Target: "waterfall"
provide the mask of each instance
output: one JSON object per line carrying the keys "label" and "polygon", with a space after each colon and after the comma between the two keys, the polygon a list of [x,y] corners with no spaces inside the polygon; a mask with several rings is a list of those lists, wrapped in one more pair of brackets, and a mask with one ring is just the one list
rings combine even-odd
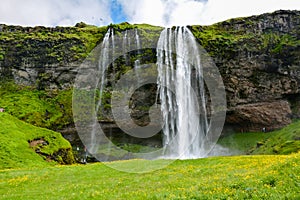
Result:
{"label": "waterfall", "polygon": [[[106,75],[109,63],[110,64],[111,64],[113,69],[112,68],[112,72],[111,76],[114,77],[116,72],[115,69],[114,63],[110,63],[108,62],[114,59],[113,58],[119,53],[114,52],[115,48],[115,42],[120,43],[120,41],[115,41],[114,30],[110,27],[104,37],[101,48],[101,53],[99,58],[98,69],[100,73],[99,82],[97,86],[97,88],[99,88],[100,93],[100,97],[102,97],[103,90],[105,89],[105,82],[107,78]],[[122,39],[122,48],[123,56],[125,64],[129,65],[129,57],[127,53],[129,52],[130,46],[134,46],[136,47],[137,55],[141,54],[140,53],[139,49],[141,48],[141,44],[137,30],[136,29],[134,33],[135,35],[133,36],[129,34],[133,32],[130,32],[126,30],[125,31],[125,32]],[[132,62],[134,62],[134,66],[135,68],[139,68],[140,62],[141,61],[137,58]],[[100,109],[101,105],[101,98],[100,98],[97,104],[96,108],[97,112]],[[136,39],[132,42],[132,38]]]}
{"label": "waterfall", "polygon": [[[158,101],[161,105],[161,110],[163,121],[163,149],[159,153],[164,158],[176,158],[183,159],[198,158],[207,156],[209,141],[207,134],[209,129],[206,105],[205,88],[200,56],[201,54],[198,48],[196,39],[187,27],[176,27],[175,29],[167,28],[162,31],[157,42],[157,83],[158,87],[157,92]],[[125,31],[121,37],[114,36],[114,31],[111,27],[104,37],[101,48],[101,52],[99,56],[98,70],[100,74],[98,83],[96,87],[99,91],[98,101],[96,103],[96,114],[102,109],[101,97],[108,81],[113,87],[116,76],[114,69],[108,71],[108,66],[114,68],[114,64],[109,62],[117,58],[123,58],[123,62],[126,66],[131,65],[135,70],[135,74],[139,72],[141,54],[140,50],[142,45],[137,30],[133,31]],[[96,128],[92,130],[91,142],[88,148],[91,153],[97,152],[97,145],[102,144],[101,138],[97,138]],[[113,148],[111,142],[106,142],[109,152]],[[161,157],[154,153],[151,159]],[[95,119],[94,126],[98,123]]]}
{"label": "waterfall", "polygon": [[123,36],[122,48],[123,52],[123,56],[125,60],[125,63],[128,64],[129,58],[128,60],[128,55],[126,53],[130,46],[129,47],[130,43],[130,37],[128,37],[128,32],[126,29],[125,32]]}
{"label": "waterfall", "polygon": [[[96,105],[96,113],[98,113],[99,109],[102,109],[101,104],[102,106],[102,97],[105,86],[106,74],[106,67],[109,63],[109,60],[112,55],[110,55],[114,52],[111,53],[112,48],[114,45],[114,40],[113,36],[114,34],[113,29],[108,29],[108,30],[103,39],[103,42],[101,48],[101,53],[99,57],[98,70],[100,75],[99,80],[99,81],[96,86],[99,92],[99,99]],[[88,149],[90,153],[96,153],[98,148],[98,141],[101,139],[97,137],[97,130],[98,120],[94,118],[93,124],[93,128],[92,128],[90,144],[86,144],[88,145]]]}
{"label": "waterfall", "polygon": [[137,55],[136,53],[137,57],[137,58],[134,63],[135,74],[136,74],[138,82],[140,81],[138,70],[140,67],[140,61],[138,57],[138,55],[139,57],[141,53],[140,49],[141,51],[141,44],[137,28],[135,31],[135,40]]}
{"label": "waterfall", "polygon": [[[117,73],[116,68],[119,66],[115,66],[114,62],[110,62],[117,58],[122,54],[124,65],[131,65],[130,60],[130,49],[136,49],[137,53],[136,54],[136,59],[132,61],[134,65],[134,69],[138,69],[140,65],[140,60],[139,62],[138,55],[140,54],[139,50],[141,47],[141,42],[137,30],[133,31],[129,31],[125,30],[121,37],[115,37],[114,28],[109,28],[104,37],[101,46],[101,50],[99,56],[98,68],[99,76],[99,80],[96,86],[96,88],[99,92],[97,100],[95,109],[96,113],[102,112],[103,108],[102,99],[103,93],[106,88],[108,81],[111,81],[110,84],[114,85]],[[97,129],[93,128],[91,134],[91,141],[88,148],[90,152],[96,152],[101,139],[97,138]],[[93,127],[97,126],[98,122],[96,118],[93,123]],[[107,143],[110,152],[111,143]],[[139,71],[135,70],[136,75],[138,78],[138,72]],[[119,51],[121,47],[121,52]],[[109,66],[111,68],[109,71]]]}
{"label": "waterfall", "polygon": [[185,27],[178,27],[174,30],[168,28],[163,30],[158,41],[157,50],[157,56],[158,76],[157,80],[158,88],[158,94],[160,98],[162,115],[164,120],[163,135],[164,157],[169,158],[178,158],[183,159],[204,157],[206,152],[205,148],[206,142],[206,135],[208,128],[208,121],[207,116],[204,84],[201,65],[200,55],[195,38],[189,30]]}

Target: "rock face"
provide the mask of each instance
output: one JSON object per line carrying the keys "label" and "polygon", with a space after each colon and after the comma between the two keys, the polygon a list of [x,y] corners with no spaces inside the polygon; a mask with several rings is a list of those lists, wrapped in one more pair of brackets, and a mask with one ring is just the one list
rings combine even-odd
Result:
{"label": "rock face", "polygon": [[[298,102],[300,94],[300,11],[277,11],[277,12],[246,18],[233,19],[210,26],[193,26],[189,27],[199,42],[213,58],[222,75],[226,90],[228,112],[226,124],[237,131],[258,131],[265,127],[270,130],[280,128],[290,123],[292,117],[296,118],[300,117],[300,106]],[[12,26],[0,25],[0,78],[14,79],[16,83],[36,86],[41,89],[51,89],[55,88],[62,89],[72,86],[79,64],[93,47],[102,41],[108,27],[91,27],[81,26],[65,28],[60,27],[52,28],[39,27],[27,28]],[[134,110],[133,115],[138,119],[148,120],[143,114],[148,115],[146,110]],[[132,25],[124,24],[115,29],[119,31],[135,27]],[[152,50],[142,57],[152,57],[156,53]],[[150,103],[145,100],[146,104]]]}
{"label": "rock face", "polygon": [[14,79],[16,83],[26,85],[32,85],[40,89],[50,88],[51,89],[63,89],[71,86],[76,76],[77,69],[81,62],[87,54],[98,42],[102,40],[107,28],[103,27],[98,29],[74,27],[61,27],[49,28],[40,26],[34,27],[29,27],[11,26],[0,24],[0,79]]}
{"label": "rock face", "polygon": [[275,129],[281,128],[282,126],[287,125],[291,122],[291,117],[292,111],[291,113],[290,104],[286,101],[280,100],[273,102],[266,102],[249,104],[241,105],[234,107],[227,115],[227,123],[236,126],[236,128],[240,128],[240,132],[260,131],[265,128],[267,132]]}
{"label": "rock face", "polygon": [[[274,129],[280,128],[289,123],[291,117],[299,117],[299,106],[296,99],[299,99],[300,67],[300,11],[277,11],[277,12],[241,19],[233,19],[212,26],[215,27],[193,27],[194,33],[199,41],[212,56],[222,75],[226,90],[228,111],[226,121],[226,125],[238,131],[242,130],[247,131],[259,131],[263,127]],[[209,32],[213,34],[208,36]]]}

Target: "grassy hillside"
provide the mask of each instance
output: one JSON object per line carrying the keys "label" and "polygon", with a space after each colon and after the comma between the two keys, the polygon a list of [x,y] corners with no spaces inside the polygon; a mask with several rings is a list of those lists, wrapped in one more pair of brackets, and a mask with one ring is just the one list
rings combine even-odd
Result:
{"label": "grassy hillside", "polygon": [[[127,173],[116,171],[100,163],[85,165],[55,167],[41,168],[33,170],[28,169],[8,170],[4,170],[0,171],[0,193],[3,199],[67,199],[183,199],[266,199],[270,200],[291,199],[300,199],[299,192],[300,154],[292,154],[293,155],[270,156],[211,157],[211,158],[192,160],[176,161],[167,167],[157,171],[141,174]],[[107,166],[116,165],[121,165],[127,168],[156,165],[164,160],[149,161],[141,160],[131,160],[108,163]]]}
{"label": "grassy hillside", "polygon": [[41,166],[47,166],[57,164],[57,162],[64,163],[73,163],[74,159],[71,151],[71,147],[68,141],[65,140],[59,133],[48,130],[43,128],[39,128],[21,121],[14,117],[6,113],[0,113],[0,169],[9,168],[34,167]]}
{"label": "grassy hillside", "polygon": [[72,90],[51,90],[53,91],[38,90],[32,87],[27,86],[23,86],[17,85],[12,82],[0,82],[0,107],[5,108],[6,112],[24,121],[36,126],[48,128],[55,130],[66,126],[73,123],[72,108]]}
{"label": "grassy hillside", "polygon": [[231,149],[234,154],[288,154],[300,151],[300,121],[297,121],[282,129],[276,131],[264,133],[260,132],[256,133],[238,133],[223,137],[219,139],[218,144]]}

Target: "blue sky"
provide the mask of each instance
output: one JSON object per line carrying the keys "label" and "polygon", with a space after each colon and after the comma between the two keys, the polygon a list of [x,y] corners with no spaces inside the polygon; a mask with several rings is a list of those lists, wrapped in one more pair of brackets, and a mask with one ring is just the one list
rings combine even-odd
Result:
{"label": "blue sky", "polygon": [[226,20],[230,18],[247,16],[260,14],[268,12],[272,12],[279,9],[300,10],[300,0],[1,0],[0,9],[0,23],[27,26],[35,26],[39,25],[48,26],[72,26],[81,21],[92,25],[103,26],[112,23],[120,23],[124,21],[131,23],[145,23],[162,26],[181,25],[190,25],[194,24],[207,25]]}
{"label": "blue sky", "polygon": [[117,1],[116,0],[112,0],[111,7],[110,11],[111,13],[112,22],[115,23],[119,23],[127,21],[127,18],[124,12],[123,11],[122,5]]}

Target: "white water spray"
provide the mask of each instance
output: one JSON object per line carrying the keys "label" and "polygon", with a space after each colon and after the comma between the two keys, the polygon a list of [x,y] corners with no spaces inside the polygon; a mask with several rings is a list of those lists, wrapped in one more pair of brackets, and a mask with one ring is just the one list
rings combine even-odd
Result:
{"label": "white water spray", "polygon": [[164,150],[164,157],[185,159],[192,158],[198,158],[206,156],[206,135],[208,128],[208,122],[207,118],[205,94],[200,55],[195,38],[189,30],[185,27],[178,27],[174,30],[169,28],[162,31],[158,42],[157,49],[158,81],[158,88],[164,122],[163,132],[164,136],[163,142]]}

